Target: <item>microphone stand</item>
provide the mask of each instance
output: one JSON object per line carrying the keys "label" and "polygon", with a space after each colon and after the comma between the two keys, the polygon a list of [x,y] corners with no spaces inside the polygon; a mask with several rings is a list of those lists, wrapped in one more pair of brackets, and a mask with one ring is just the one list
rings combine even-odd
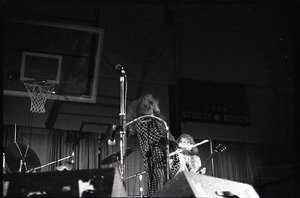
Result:
{"label": "microphone stand", "polygon": [[120,133],[120,172],[122,181],[124,181],[125,175],[125,165],[124,160],[126,156],[126,141],[127,143],[126,137],[125,120],[126,122],[125,101],[126,103],[125,92],[126,91],[125,86],[126,74],[124,69],[122,66],[120,69],[121,74],[120,77],[120,115],[119,113],[120,119],[120,124],[121,128]]}
{"label": "microphone stand", "polygon": [[72,153],[72,155],[66,157],[52,162],[46,164],[38,167],[36,167],[26,171],[26,173],[32,172],[36,172],[36,170],[37,170],[50,165],[61,161],[66,160],[72,157],[74,157],[74,153]]}
{"label": "microphone stand", "polygon": [[143,198],[143,184],[142,183],[143,179],[143,175],[144,173],[145,175],[146,171],[142,171],[144,172],[140,172],[134,175],[130,176],[124,179],[126,179],[126,180],[130,179],[134,177],[139,177],[139,185],[140,197]]}

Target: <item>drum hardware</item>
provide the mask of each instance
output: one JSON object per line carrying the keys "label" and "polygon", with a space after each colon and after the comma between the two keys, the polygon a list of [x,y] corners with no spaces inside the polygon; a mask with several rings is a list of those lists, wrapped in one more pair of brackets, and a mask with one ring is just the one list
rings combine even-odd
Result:
{"label": "drum hardware", "polygon": [[[117,151],[103,159],[101,162],[101,164],[111,164],[117,162],[121,159],[121,152],[119,151]],[[127,148],[126,150],[126,154],[125,158],[126,157],[132,153],[134,151],[130,148]]]}
{"label": "drum hardware", "polygon": [[4,155],[5,155],[5,160],[10,171],[14,173],[21,172],[25,172],[41,165],[40,161],[38,157],[34,151],[27,145],[21,143],[17,143],[15,142],[11,144],[10,144],[6,147]]}

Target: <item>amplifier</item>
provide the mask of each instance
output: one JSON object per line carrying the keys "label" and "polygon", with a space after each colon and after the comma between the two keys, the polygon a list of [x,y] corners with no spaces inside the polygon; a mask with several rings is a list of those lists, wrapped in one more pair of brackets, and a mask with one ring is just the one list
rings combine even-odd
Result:
{"label": "amplifier", "polygon": [[258,194],[251,185],[228,180],[214,177],[205,175],[198,174],[190,172],[183,171],[178,173],[174,178],[167,182],[163,189],[154,194],[153,197],[194,197],[217,198],[228,197],[235,198],[259,198]]}
{"label": "amplifier", "polygon": [[127,197],[123,183],[121,179],[119,171],[115,168],[104,168],[100,169],[83,170],[71,171],[50,172],[28,173],[23,173],[3,174],[3,196],[24,197],[35,197],[39,196],[44,197],[63,197],[67,196],[72,197]]}

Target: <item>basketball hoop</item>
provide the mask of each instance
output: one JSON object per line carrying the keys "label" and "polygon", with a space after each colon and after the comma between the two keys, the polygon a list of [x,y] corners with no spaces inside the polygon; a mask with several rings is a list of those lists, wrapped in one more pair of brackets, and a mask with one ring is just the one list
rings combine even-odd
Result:
{"label": "basketball hoop", "polygon": [[41,81],[33,80],[31,81],[25,81],[23,82],[30,96],[31,100],[31,106],[30,111],[34,113],[45,113],[45,106],[44,106],[47,99],[51,94],[53,91],[55,87],[55,84],[51,82],[47,81]]}

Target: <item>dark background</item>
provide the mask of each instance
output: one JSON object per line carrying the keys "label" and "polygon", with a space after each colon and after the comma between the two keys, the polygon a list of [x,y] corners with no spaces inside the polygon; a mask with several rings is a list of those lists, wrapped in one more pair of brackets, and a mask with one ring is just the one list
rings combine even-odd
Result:
{"label": "dark background", "polygon": [[[104,32],[96,103],[87,103],[50,100],[46,100],[46,113],[40,114],[30,113],[30,97],[3,95],[3,124],[55,129],[70,130],[105,134],[110,130],[111,124],[118,122],[119,114],[119,73],[114,69],[117,64],[123,65],[127,73],[128,85],[128,104],[134,99],[146,93],[151,93],[160,100],[161,109],[170,128],[176,138],[182,133],[190,133],[196,139],[212,139],[242,143],[296,146],[297,110],[299,101],[296,84],[296,32],[299,19],[297,15],[298,6],[296,1],[272,0],[243,1],[233,0],[198,1],[191,0],[171,1],[66,1],[1,1],[4,21],[9,18],[17,18],[55,22],[103,28]],[[80,43],[77,37],[65,39],[65,47],[69,50],[72,46],[77,50],[94,44],[92,43]],[[188,119],[183,117],[183,111],[202,113],[210,117]],[[12,49],[3,46],[5,54],[14,51],[23,51],[16,47]],[[5,71],[2,76],[4,82],[10,84],[11,80]],[[224,121],[224,115],[233,115],[233,121]],[[19,60],[14,60],[14,66],[20,64]],[[289,158],[296,157],[287,152]],[[4,69],[12,66],[3,64]],[[13,59],[10,55],[3,59]]]}

